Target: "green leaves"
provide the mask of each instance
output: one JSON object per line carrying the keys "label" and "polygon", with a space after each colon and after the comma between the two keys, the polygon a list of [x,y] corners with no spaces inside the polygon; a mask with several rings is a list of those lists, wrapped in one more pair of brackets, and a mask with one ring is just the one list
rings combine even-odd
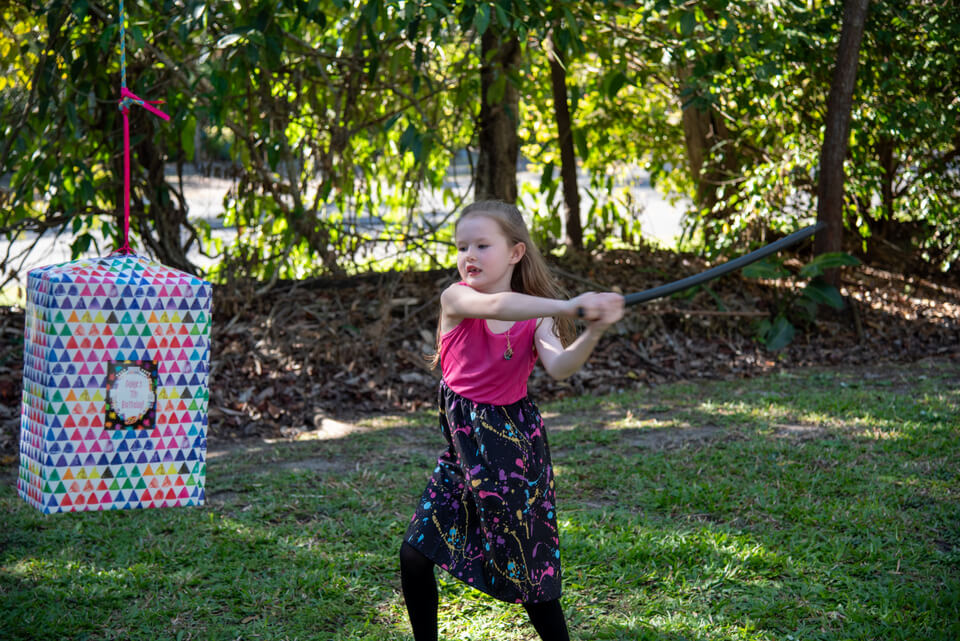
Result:
{"label": "green leaves", "polygon": [[486,31],[490,24],[491,20],[491,13],[489,4],[483,3],[478,8],[474,16],[473,22],[478,34],[482,36]]}
{"label": "green leaves", "polygon": [[[521,152],[543,176],[525,195],[545,211],[537,223],[551,241],[559,241],[559,157],[545,43],[564,53],[576,161],[591,185],[583,194],[585,236],[595,247],[631,245],[643,238],[623,168],[642,166],[659,190],[695,201],[691,234],[711,256],[737,247],[740,230],[787,228],[810,213],[836,41],[838,5],[787,3],[687,3],[651,0],[634,3],[584,3],[529,0],[392,2],[387,0],[303,0],[273,4],[188,0],[173,15],[146,4],[129,4],[128,54],[130,81],[176,106],[176,124],[134,132],[139,154],[149,152],[183,162],[233,159],[245,185],[236,199],[273,198],[279,206],[237,204],[237,215],[262,263],[303,260],[282,275],[350,267],[360,249],[390,242],[398,248],[418,230],[431,229],[430,251],[443,259],[443,239],[435,223],[416,213],[428,187],[442,184],[453,157],[478,146],[476,122],[481,100],[498,105],[513,88],[518,91]],[[954,170],[960,114],[955,78],[960,77],[960,17],[940,2],[874,6],[863,49],[848,171],[848,234],[861,236],[864,251],[896,240],[945,269],[960,258],[960,176]],[[0,174],[11,174],[11,206],[0,207],[0,229],[22,221],[114,210],[118,184],[115,104],[106,104],[118,73],[116,21],[103,18],[90,0],[73,0],[41,15],[23,0],[15,0],[2,18],[15,28],[0,32]],[[836,306],[840,296],[815,280],[826,270],[855,264],[849,256],[823,256],[793,275],[779,263],[755,264],[744,274],[765,279],[802,279],[786,318],[799,328],[816,305]],[[481,97],[477,40],[493,31],[516,37],[522,50],[516,72],[499,74]],[[141,198],[137,208],[148,234],[162,200]],[[268,237],[295,210],[305,226],[278,239]],[[454,211],[467,191],[459,184],[443,194],[443,207]],[[383,229],[361,231],[352,221],[364,216],[383,222]],[[90,176],[69,175],[67,159],[90,169]],[[134,182],[156,180],[135,167]],[[150,183],[141,196],[169,187]],[[285,241],[302,244],[285,255]],[[95,240],[105,227],[91,223]],[[40,202],[34,194],[57,194]]]}
{"label": "green leaves", "polygon": [[401,151],[410,151],[413,155],[416,162],[422,162],[424,153],[424,137],[411,122],[404,131],[399,140],[400,148]]}
{"label": "green leaves", "polygon": [[827,305],[835,309],[842,309],[844,305],[843,299],[839,292],[835,287],[820,280],[814,280],[805,287],[802,295],[815,303]]}
{"label": "green leaves", "polygon": [[195,137],[197,125],[197,121],[195,116],[189,115],[180,127],[180,145],[184,152],[188,162],[192,162],[195,154]]}
{"label": "green leaves", "polygon": [[499,73],[489,87],[486,96],[486,100],[488,104],[493,105],[500,104],[503,100],[506,92],[507,84],[509,80],[507,75],[503,73]]}
{"label": "green leaves", "polygon": [[686,12],[680,17],[679,26],[680,35],[684,37],[688,37],[692,35],[697,23],[697,19],[695,11],[691,10]]}
{"label": "green leaves", "polygon": [[777,260],[768,258],[753,263],[743,268],[742,273],[744,277],[759,279],[777,279],[789,277],[792,274]]}
{"label": "green leaves", "polygon": [[799,273],[800,276],[806,278],[815,278],[823,275],[825,270],[849,266],[855,266],[861,264],[859,260],[855,257],[843,252],[832,252],[818,255],[807,264],[802,267]]}
{"label": "green leaves", "polygon": [[783,348],[791,342],[795,335],[796,331],[792,323],[783,315],[778,315],[772,322],[766,319],[761,322],[758,327],[758,337],[763,344],[771,351],[777,351]]}
{"label": "green leaves", "polygon": [[245,34],[239,33],[229,33],[220,38],[215,45],[215,48],[220,49],[224,49],[233,45],[243,42]]}
{"label": "green leaves", "polygon": [[605,76],[602,83],[603,90],[607,98],[611,99],[615,98],[623,86],[627,84],[628,80],[626,74],[619,70],[617,70]]}
{"label": "green leaves", "polygon": [[[761,279],[794,281],[788,293],[781,295],[774,303],[771,318],[760,321],[756,327],[756,338],[772,351],[781,349],[791,342],[796,332],[796,325],[810,324],[815,320],[818,305],[826,305],[837,310],[844,309],[844,300],[839,291],[822,279],[825,270],[861,264],[858,259],[844,252],[820,254],[803,266],[795,274],[784,266],[781,258],[767,258],[747,266],[741,271],[744,277]],[[812,279],[798,292],[799,280]]]}

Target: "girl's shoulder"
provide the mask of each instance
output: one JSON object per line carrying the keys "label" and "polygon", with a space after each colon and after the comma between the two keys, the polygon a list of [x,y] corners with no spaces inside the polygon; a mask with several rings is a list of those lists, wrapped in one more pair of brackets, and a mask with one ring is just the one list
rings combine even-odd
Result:
{"label": "girl's shoulder", "polygon": [[459,286],[463,286],[471,289],[468,283],[461,281],[450,284],[442,291],[440,297],[440,308],[439,331],[441,336],[448,334],[461,325],[465,317],[456,317],[449,314],[449,310],[451,306],[455,305],[454,299],[460,292]]}
{"label": "girl's shoulder", "polygon": [[472,291],[473,289],[467,282],[463,281],[455,282],[445,287],[440,294],[440,298],[441,306],[445,300],[449,300],[450,295],[455,296],[464,291],[460,287],[464,287]]}

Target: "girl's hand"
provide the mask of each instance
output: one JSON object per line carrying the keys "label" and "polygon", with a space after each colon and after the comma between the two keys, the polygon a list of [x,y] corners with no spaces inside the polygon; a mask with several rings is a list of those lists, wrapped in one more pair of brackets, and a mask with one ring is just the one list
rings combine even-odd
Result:
{"label": "girl's hand", "polygon": [[623,317],[624,309],[624,296],[612,292],[600,293],[588,292],[568,301],[574,309],[577,316],[589,322],[592,327],[602,330],[617,322]]}
{"label": "girl's hand", "polygon": [[587,292],[567,301],[567,315],[577,318],[586,318],[587,310],[587,306],[595,292]]}
{"label": "girl's hand", "polygon": [[587,329],[572,343],[564,348],[558,336],[553,333],[553,318],[546,318],[536,331],[536,346],[540,359],[549,375],[558,380],[567,378],[579,369],[589,357],[607,328],[621,319],[624,312],[624,297],[616,293],[596,293],[590,292],[564,302],[564,310],[567,315],[582,318],[589,323]]}

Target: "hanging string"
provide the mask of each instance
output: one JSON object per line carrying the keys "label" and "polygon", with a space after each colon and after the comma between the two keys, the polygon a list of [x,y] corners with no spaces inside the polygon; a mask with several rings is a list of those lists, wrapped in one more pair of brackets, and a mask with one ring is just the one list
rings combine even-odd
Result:
{"label": "hanging string", "polygon": [[125,19],[124,0],[119,0],[120,43],[121,55],[121,86],[119,106],[123,116],[124,162],[124,224],[123,245],[114,251],[114,253],[125,254],[134,254],[129,244],[130,199],[130,152],[129,109],[131,104],[136,104],[146,109],[150,112],[166,121],[170,119],[168,115],[152,105],[163,104],[164,101],[145,101],[127,89],[126,80],[125,39]]}

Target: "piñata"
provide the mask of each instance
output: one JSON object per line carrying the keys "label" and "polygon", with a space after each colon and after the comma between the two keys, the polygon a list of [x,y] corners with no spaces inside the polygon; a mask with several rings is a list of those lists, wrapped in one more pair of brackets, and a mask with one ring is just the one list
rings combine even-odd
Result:
{"label": "pi\u00f1ata", "polygon": [[202,505],[204,501],[205,462],[208,421],[211,308],[211,285],[204,280],[130,253],[42,267],[28,273],[18,493],[29,503],[46,513],[73,511]]}

